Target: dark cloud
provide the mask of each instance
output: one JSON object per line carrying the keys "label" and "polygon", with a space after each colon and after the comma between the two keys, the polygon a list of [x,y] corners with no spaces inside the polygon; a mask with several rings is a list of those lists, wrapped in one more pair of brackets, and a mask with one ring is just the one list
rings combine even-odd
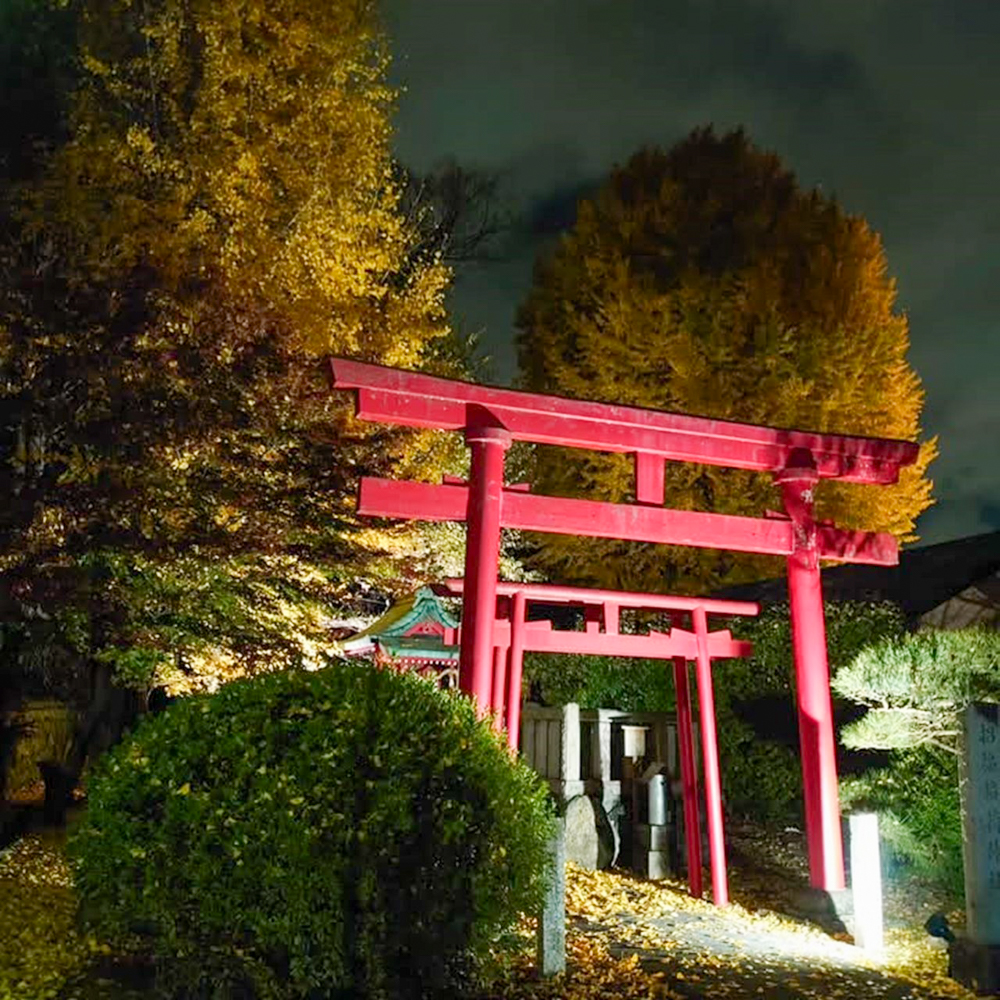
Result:
{"label": "dark cloud", "polygon": [[994,166],[1000,145],[1000,61],[996,56],[1000,5],[993,0],[873,0],[853,4],[835,0],[462,0],[386,0],[386,17],[396,56],[395,77],[406,89],[399,102],[397,149],[402,159],[421,170],[446,156],[496,173],[515,224],[497,264],[470,267],[459,274],[451,302],[461,327],[480,330],[501,381],[514,377],[513,320],[530,283],[533,260],[573,218],[578,198],[642,144],[670,145],[697,125],[744,126],[756,143],[777,151],[803,182],[839,199],[847,210],[863,214],[882,235],[911,327],[913,360],[927,388],[926,430],[940,435],[942,456],[933,469],[939,504],[921,520],[920,532],[929,542],[993,528],[1000,497],[1000,463],[993,463],[1000,387],[1000,284],[997,280],[1000,197]]}
{"label": "dark cloud", "polygon": [[558,190],[542,197],[528,207],[526,214],[526,229],[530,235],[541,238],[550,237],[565,231],[575,223],[578,205],[581,199],[591,196],[599,186],[600,180],[577,184],[566,190]]}

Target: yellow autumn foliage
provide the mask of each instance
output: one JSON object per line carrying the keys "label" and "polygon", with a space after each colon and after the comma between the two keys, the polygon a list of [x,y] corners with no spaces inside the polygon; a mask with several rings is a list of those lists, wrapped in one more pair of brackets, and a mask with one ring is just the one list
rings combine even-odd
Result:
{"label": "yellow autumn foliage", "polygon": [[256,663],[314,662],[325,650],[322,612],[360,574],[390,575],[401,560],[398,532],[361,531],[354,511],[356,479],[361,472],[436,477],[453,466],[460,443],[442,435],[374,427],[355,421],[349,396],[331,392],[325,360],[331,353],[456,376],[463,356],[452,347],[443,303],[450,272],[427,253],[402,203],[390,146],[394,94],[385,82],[388,52],[370,0],[73,0],[80,68],[63,142],[20,193],[16,246],[0,248],[0,392],[20,421],[14,503],[0,550],[0,569],[23,576],[22,601],[94,624],[75,651],[108,649],[118,663],[134,648],[180,656],[189,668],[212,665],[210,685]]}
{"label": "yellow autumn foliage", "polygon": [[[709,130],[696,132],[668,152],[645,149],[616,171],[594,198],[580,202],[575,226],[537,266],[534,286],[519,315],[519,353],[524,387],[574,397],[792,428],[919,441],[923,390],[907,359],[909,337],[880,239],[867,223],[816,192],[803,191],[775,156],[759,151],[739,132],[718,138]],[[774,560],[623,542],[550,536],[540,539],[539,564],[553,577],[632,589],[700,591],[780,571]],[[899,484],[888,489],[822,482],[817,493],[817,514],[850,528],[893,532],[904,543],[915,539],[915,519],[932,502],[927,467],[937,451],[935,441],[924,441],[917,465],[904,471]],[[667,506],[757,516],[781,501],[766,475],[710,467],[667,463]],[[539,449],[537,477],[540,492],[623,501],[631,499],[634,487],[630,457]]]}
{"label": "yellow autumn foliage", "polygon": [[[776,877],[774,869],[731,873],[738,902],[722,909],[687,895],[686,885],[675,878],[651,882],[623,872],[594,872],[567,865],[567,910],[566,973],[547,979],[539,978],[534,952],[534,919],[523,916],[509,952],[497,954],[499,978],[477,996],[485,1000],[601,1000],[609,996],[638,1000],[676,1000],[689,995],[738,998],[778,995],[808,998],[895,997],[972,999],[973,994],[947,975],[947,954],[925,933],[919,915],[887,929],[885,953],[874,956],[852,946],[847,935],[830,936],[819,927],[771,908],[788,874]],[[81,934],[75,923],[77,901],[62,845],[63,835],[30,834],[0,852],[0,939],[18,946],[0,950],[0,999],[103,995],[115,986],[95,960],[128,967],[139,955],[119,955],[101,941]],[[904,891],[898,906],[913,905],[914,898]],[[184,782],[177,791],[186,795],[191,787]]]}
{"label": "yellow autumn foliage", "polygon": [[86,0],[80,5],[84,77],[73,107],[72,133],[36,201],[46,228],[70,235],[75,265],[91,279],[151,268],[164,303],[183,306],[144,336],[144,346],[171,349],[186,337],[197,336],[207,288],[231,310],[248,314],[242,328],[233,321],[217,332],[220,361],[255,334],[254,313],[276,326],[285,346],[319,356],[336,352],[359,355],[392,365],[419,366],[428,344],[444,333],[442,296],[449,275],[442,266],[408,267],[413,235],[399,209],[390,153],[390,116],[393,94],[384,81],[387,57],[370,2],[355,0],[311,4],[295,0],[154,0]]}

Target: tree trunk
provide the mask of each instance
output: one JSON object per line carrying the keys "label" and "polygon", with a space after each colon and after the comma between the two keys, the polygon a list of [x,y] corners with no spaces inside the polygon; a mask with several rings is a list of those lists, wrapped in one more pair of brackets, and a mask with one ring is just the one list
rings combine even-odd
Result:
{"label": "tree trunk", "polygon": [[43,811],[44,820],[47,825],[61,826],[65,824],[67,810],[72,802],[73,792],[77,785],[87,760],[98,747],[101,730],[111,718],[115,693],[111,681],[111,669],[107,664],[91,661],[91,687],[89,704],[75,732],[72,746],[66,762],[46,761],[38,763],[45,784]]}

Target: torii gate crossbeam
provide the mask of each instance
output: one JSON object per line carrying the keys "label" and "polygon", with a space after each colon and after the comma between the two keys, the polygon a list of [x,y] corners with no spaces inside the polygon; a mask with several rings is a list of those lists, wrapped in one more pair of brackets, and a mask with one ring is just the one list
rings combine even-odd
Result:
{"label": "torii gate crossbeam", "polygon": [[[810,873],[813,885],[828,890],[844,888],[844,868],[819,559],[894,565],[898,560],[896,542],[890,535],[848,533],[814,521],[814,487],[821,478],[876,485],[896,483],[900,468],[916,461],[919,446],[912,442],[790,430],[488,387],[333,357],[331,367],[334,388],[356,390],[357,416],[377,422],[463,431],[472,456],[468,489],[423,484],[401,508],[383,489],[384,508],[369,502],[364,509],[372,515],[465,520],[468,524],[460,676],[460,687],[474,698],[482,712],[489,711],[500,529],[518,508],[545,523],[531,522],[536,531],[570,530],[581,535],[600,534],[605,522],[614,524],[615,537],[786,554],[787,561]],[[635,503],[578,507],[589,502],[537,497],[518,499],[503,484],[504,453],[513,439],[634,455]],[[786,516],[759,520],[664,510],[664,466],[667,459],[770,472],[781,491]]]}
{"label": "torii gate crossbeam", "polygon": [[909,442],[781,429],[627,406],[600,403],[477,385],[335,357],[331,361],[335,387],[359,389],[356,414],[364,420],[408,426],[465,431],[470,425],[470,409],[506,428],[514,439],[611,452],[638,453],[681,461],[775,472],[787,467],[794,452],[801,450],[811,453],[819,477],[859,483],[890,484],[896,481],[899,467],[916,461],[916,446]]}

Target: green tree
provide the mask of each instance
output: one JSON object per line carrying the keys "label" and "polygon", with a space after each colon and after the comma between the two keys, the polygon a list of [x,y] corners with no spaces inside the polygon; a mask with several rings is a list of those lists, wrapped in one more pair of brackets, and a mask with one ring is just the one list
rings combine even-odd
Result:
{"label": "green tree", "polygon": [[871,643],[835,673],[831,686],[842,697],[867,707],[867,713],[841,733],[843,743],[852,747],[896,750],[931,745],[957,754],[962,712],[973,702],[1000,702],[1000,634],[982,629],[928,630]]}
{"label": "green tree", "polygon": [[[327,641],[323,613],[345,582],[398,548],[401,531],[361,530],[353,515],[353,479],[359,471],[389,473],[395,466],[434,476],[452,457],[432,435],[369,430],[353,421],[349,401],[329,394],[322,359],[331,352],[455,374],[463,363],[450,341],[443,306],[448,270],[421,249],[420,236],[403,211],[389,148],[392,93],[384,83],[387,55],[371,2],[342,0],[317,5],[289,0],[78,0],[69,9],[78,42],[78,84],[68,103],[67,135],[41,171],[5,193],[11,232],[0,249],[0,431],[8,461],[0,474],[0,598],[7,659],[83,693],[107,689],[110,672],[139,685],[158,674],[182,687],[210,686],[262,664],[283,665],[314,661]],[[82,727],[84,747],[102,710],[99,702]]]}
{"label": "green tree", "polygon": [[66,99],[73,81],[73,17],[61,6],[30,0],[5,0],[0,6],[0,206],[9,182],[26,180],[37,172],[41,157],[62,137],[65,124]]}
{"label": "green tree", "polygon": [[879,812],[882,836],[895,854],[910,867],[960,894],[963,882],[961,803],[958,760],[962,747],[962,713],[971,703],[1000,701],[1000,634],[979,629],[927,630],[870,643],[836,671],[831,687],[841,696],[867,708],[865,714],[841,730],[841,741],[851,748],[889,750],[889,766],[870,771],[844,784],[844,804]]}
{"label": "green tree", "polygon": [[[754,147],[741,131],[721,136],[702,128],[666,152],[649,148],[637,153],[591,198],[580,202],[575,226],[537,266],[534,286],[520,312],[518,346],[524,386],[539,391],[776,426],[917,440],[923,395],[917,376],[907,362],[907,320],[895,307],[895,289],[879,237],[862,218],[848,214],[817,191],[803,191],[777,157]],[[639,589],[702,591],[778,571],[774,560],[623,542],[548,536],[539,542],[538,562],[553,577]],[[925,471],[937,448],[925,441],[918,464],[904,472],[898,486],[880,489],[824,482],[817,491],[817,515],[856,529],[891,531],[903,541],[913,540],[915,519],[932,501]],[[767,475],[668,462],[666,502],[671,507],[757,516],[781,503]],[[629,457],[539,449],[536,481],[543,492],[627,501],[634,490]]]}

